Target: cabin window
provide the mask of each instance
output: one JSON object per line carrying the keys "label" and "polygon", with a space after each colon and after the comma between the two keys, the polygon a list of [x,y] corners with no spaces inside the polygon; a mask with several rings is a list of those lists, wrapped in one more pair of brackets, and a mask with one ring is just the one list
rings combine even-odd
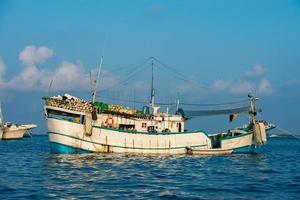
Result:
{"label": "cabin window", "polygon": [[146,123],[142,123],[142,128],[146,128]]}
{"label": "cabin window", "polygon": [[153,126],[148,126],[148,132],[156,132],[155,127]]}
{"label": "cabin window", "polygon": [[83,123],[84,118],[83,116],[71,113],[64,112],[55,110],[47,109],[47,113],[49,118],[52,118],[66,121],[78,123]]}
{"label": "cabin window", "polygon": [[119,129],[123,130],[127,130],[131,131],[135,130],[135,125],[125,124],[120,124],[119,127]]}

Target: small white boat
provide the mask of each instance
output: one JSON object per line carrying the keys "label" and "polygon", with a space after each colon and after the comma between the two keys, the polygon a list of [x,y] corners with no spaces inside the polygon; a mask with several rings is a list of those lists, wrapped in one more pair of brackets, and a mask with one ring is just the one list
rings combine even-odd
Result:
{"label": "small white boat", "polygon": [[37,125],[32,124],[20,125],[14,124],[7,122],[9,123],[5,123],[2,128],[2,140],[7,140],[22,139],[25,134],[28,133],[29,135],[28,130],[38,127],[37,126]]}
{"label": "small white boat", "polygon": [[9,122],[4,123],[1,106],[0,104],[0,140],[9,140],[22,139],[25,133],[26,135],[26,133],[30,136],[29,130],[37,127],[37,125],[33,124],[28,124],[20,125]]}

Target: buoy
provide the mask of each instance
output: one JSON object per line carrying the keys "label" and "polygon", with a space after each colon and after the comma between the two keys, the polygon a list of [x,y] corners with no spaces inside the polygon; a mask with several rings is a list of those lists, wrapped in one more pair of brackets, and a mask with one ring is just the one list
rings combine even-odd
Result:
{"label": "buoy", "polygon": [[108,117],[105,122],[106,125],[111,126],[113,125],[114,121],[112,117]]}

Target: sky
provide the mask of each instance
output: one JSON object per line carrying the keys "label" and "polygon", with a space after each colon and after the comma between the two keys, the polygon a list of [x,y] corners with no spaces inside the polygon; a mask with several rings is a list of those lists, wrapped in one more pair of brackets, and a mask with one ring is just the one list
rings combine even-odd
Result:
{"label": "sky", "polygon": [[[100,56],[104,57],[98,100],[110,102],[112,98],[148,101],[150,86],[150,70],[151,62],[147,62],[144,67],[138,67],[150,57],[155,57],[164,64],[167,68],[155,63],[155,85],[158,102],[174,101],[177,96],[181,102],[198,103],[218,103],[246,99],[249,91],[260,97],[259,105],[263,110],[260,117],[294,133],[300,134],[300,104],[300,0],[212,0],[168,1],[140,0],[124,1],[80,0],[76,1],[66,0],[55,1],[19,0],[0,0],[0,96],[5,120],[20,123],[37,123],[39,127],[35,132],[46,133],[43,111],[43,96],[62,94],[66,92],[85,98],[90,98],[90,72],[95,76],[100,60]],[[246,122],[241,120],[230,125],[226,116],[198,118],[188,123],[191,128],[213,131],[219,131]],[[130,81],[125,79],[131,74]]]}

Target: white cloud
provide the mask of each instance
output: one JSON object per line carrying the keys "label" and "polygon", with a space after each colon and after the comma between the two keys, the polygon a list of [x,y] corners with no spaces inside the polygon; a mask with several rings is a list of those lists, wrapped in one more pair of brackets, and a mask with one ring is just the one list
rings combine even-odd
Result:
{"label": "white cloud", "polygon": [[232,83],[231,84],[230,88],[230,92],[234,94],[246,94],[255,90],[255,84],[246,80],[239,80],[239,81]]}
{"label": "white cloud", "polygon": [[66,61],[62,61],[59,67],[52,71],[48,71],[40,69],[34,65],[30,66],[26,66],[20,73],[16,75],[10,80],[4,84],[5,89],[23,90],[21,91],[28,90],[26,91],[33,90],[47,90],[51,81],[52,81],[51,91],[77,90],[89,90],[90,88],[89,74],[80,63],[74,63]]}
{"label": "white cloud", "polygon": [[[19,59],[22,63],[23,67],[19,73],[13,76],[10,80],[6,81],[7,82],[1,80],[5,72],[6,66],[0,56],[0,77],[1,89],[7,89],[23,91],[40,90],[48,90],[51,81],[52,82],[51,89],[53,91],[80,90],[90,90],[90,74],[79,61],[75,63],[67,61],[62,61],[60,65],[56,69],[52,70],[40,69],[38,65],[45,62],[54,55],[54,51],[47,47],[43,47],[27,46],[19,53]],[[117,83],[117,77],[111,74],[104,70],[101,77],[103,80],[101,85],[103,89]],[[98,70],[92,69],[93,75]]]}
{"label": "white cloud", "polygon": [[19,56],[19,60],[25,65],[32,65],[36,64],[43,63],[48,59],[54,55],[54,51],[53,50],[48,48],[49,47],[43,47],[27,46],[20,52]]}
{"label": "white cloud", "polygon": [[253,68],[245,72],[245,76],[248,77],[261,77],[265,75],[266,72],[266,68],[265,70],[261,65],[257,64],[253,66]]}
{"label": "white cloud", "polygon": [[41,81],[45,78],[46,78],[48,74],[44,70],[40,70],[37,65],[38,64],[46,62],[46,60],[50,58],[54,55],[54,51],[53,50],[48,48],[49,47],[43,47],[27,46],[20,52],[19,56],[19,60],[23,63],[23,67],[20,73],[15,75],[12,79],[11,79],[6,82],[4,82],[2,87],[5,89],[26,90],[37,90],[41,88]]}
{"label": "white cloud", "polygon": [[270,81],[265,78],[263,78],[258,82],[247,80],[237,80],[233,81],[219,80],[215,81],[211,86],[211,89],[215,91],[216,92],[227,92],[233,94],[246,94],[250,92],[258,92],[258,94],[264,95],[268,95],[273,94],[275,90],[270,82]]}
{"label": "white cloud", "polygon": [[263,94],[270,94],[274,93],[274,89],[273,89],[272,85],[267,79],[263,78],[260,82],[258,86],[258,93]]}
{"label": "white cloud", "polygon": [[253,83],[246,80],[237,80],[233,81],[221,80],[216,80],[218,81],[213,82],[210,88],[215,91],[218,92],[227,92],[233,94],[246,94],[252,91],[255,87]]}
{"label": "white cloud", "polygon": [[[50,82],[52,82],[51,89],[53,91],[59,91],[82,90],[89,91],[91,86],[90,79],[90,74],[80,62],[76,62],[62,61],[56,69],[52,70],[40,69],[38,65],[45,62],[54,55],[54,51],[47,47],[26,46],[19,54],[19,58],[23,65],[23,67],[20,72],[7,81],[3,80],[6,70],[6,66],[2,58],[0,56],[0,86],[2,90],[8,89],[15,90],[24,90],[28,91],[37,90],[48,90]],[[215,81],[208,87],[210,91],[217,92],[226,92],[232,94],[245,94],[256,91],[260,94],[272,94],[275,90],[269,80],[265,78],[265,74],[266,70],[259,65],[255,65],[250,71],[244,72],[247,76],[240,80],[226,80],[220,79]],[[106,91],[107,89],[120,88],[120,81],[124,80],[124,77],[112,74],[108,71],[104,70],[101,75],[101,80],[99,86],[101,89]],[[170,93],[183,93],[186,95],[194,95],[203,92],[203,85],[187,83],[182,84],[178,83],[175,90],[169,90]],[[143,92],[149,89],[149,84],[143,80],[130,83],[124,83],[124,87],[133,89],[138,92]],[[97,69],[93,69],[92,72],[95,76]],[[249,77],[257,77],[254,79]]]}
{"label": "white cloud", "polygon": [[88,89],[89,85],[89,74],[85,70],[81,63],[72,63],[67,61],[63,61],[59,67],[53,72],[49,73],[49,75],[47,79],[43,82],[44,88],[48,87],[52,79],[53,83],[51,89],[56,91],[63,90],[71,90],[76,89],[81,90]]}
{"label": "white cloud", "polygon": [[38,70],[39,69],[35,66],[33,65],[31,66],[26,66],[20,73],[16,75],[10,80],[4,84],[4,86],[6,89],[25,90],[35,90],[39,88],[40,86],[40,82],[43,72]]}

